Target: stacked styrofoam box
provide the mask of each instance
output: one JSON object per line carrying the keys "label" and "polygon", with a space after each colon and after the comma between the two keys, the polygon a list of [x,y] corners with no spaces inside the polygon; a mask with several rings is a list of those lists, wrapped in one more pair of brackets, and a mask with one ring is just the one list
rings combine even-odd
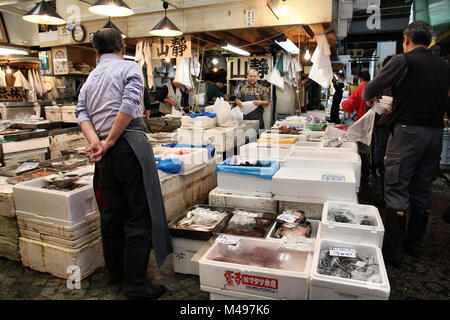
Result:
{"label": "stacked styrofoam box", "polygon": [[48,151],[49,143],[49,137],[44,137],[42,138],[38,138],[26,140],[25,141],[13,142],[4,143],[0,145],[2,155],[5,166],[13,165],[18,163],[18,162],[32,159],[37,158],[42,161],[46,160],[45,159],[45,155]]}
{"label": "stacked styrofoam box", "polygon": [[[379,213],[376,207],[368,205],[363,205],[351,203],[326,201],[324,205],[322,219],[322,238],[325,239],[336,240],[351,243],[375,246],[381,248],[383,243],[384,231],[384,227]],[[329,220],[330,209],[332,210],[335,208],[342,208],[348,210],[355,215],[360,215],[368,216],[374,225],[369,226],[349,223],[341,223]]]}
{"label": "stacked styrofoam box", "polygon": [[265,144],[267,145],[260,144],[253,142],[240,147],[239,155],[244,158],[258,160],[271,160],[280,162],[280,166],[284,166],[284,162],[289,154],[290,154],[292,150],[292,146],[287,148],[285,147],[281,147],[278,145],[273,145]]}
{"label": "stacked styrofoam box", "polygon": [[70,123],[78,123],[78,120],[76,116],[75,115],[76,106],[63,106],[62,108],[61,106],[62,120],[63,122]]}
{"label": "stacked styrofoam box", "polygon": [[19,231],[15,214],[13,191],[12,187],[13,186],[3,182],[6,177],[1,177],[0,192],[0,257],[4,257],[11,260],[20,261],[19,240]]}
{"label": "stacked styrofoam box", "polygon": [[323,147],[321,142],[311,141],[299,141],[295,144],[294,148],[297,150],[302,150],[307,151],[307,150],[312,148],[316,151],[337,152],[347,152],[356,153],[358,152],[358,148],[356,143],[352,142],[345,142],[339,147]]}
{"label": "stacked styrofoam box", "polygon": [[[332,200],[349,202],[353,203],[357,203],[355,175],[353,171],[333,169],[321,170],[308,169],[300,170],[297,168],[289,168],[283,167],[274,176],[272,180],[272,192],[277,200],[281,201],[285,201],[305,203],[315,203],[322,204],[326,201]],[[327,181],[323,176],[342,176],[346,181],[339,181],[335,180]]]}
{"label": "stacked styrofoam box", "polygon": [[[57,277],[66,278],[70,276],[70,266],[80,267],[80,274],[82,279],[88,276],[104,264],[100,231],[99,215],[92,185],[89,184],[69,192],[51,190],[40,188],[46,184],[46,179],[53,176],[20,183],[13,187],[14,193],[17,217],[21,236],[20,241],[20,252],[23,265],[42,272],[48,272]],[[91,165],[77,170],[78,174],[92,171]]]}
{"label": "stacked styrofoam box", "polygon": [[[175,148],[155,147],[153,149],[155,157],[159,157],[162,159],[177,159],[181,160],[183,164],[179,174],[184,175],[193,172],[200,167],[204,167],[208,161],[208,150],[205,148],[183,148],[185,147]],[[181,152],[185,154],[177,154]]]}
{"label": "stacked styrofoam box", "polygon": [[223,193],[219,192],[218,188],[216,188],[209,193],[209,205],[224,207],[229,207],[247,209],[257,210],[261,211],[277,213],[278,211],[278,202],[274,199],[273,195],[264,197],[262,196],[248,196],[239,194],[235,194]]}
{"label": "stacked styrofoam box", "polygon": [[206,241],[197,240],[172,237],[173,249],[173,261],[174,271],[177,273],[190,274],[195,275],[199,275],[199,270],[198,261],[194,262],[191,260],[198,251],[205,245]]}
{"label": "stacked styrofoam box", "polygon": [[329,170],[336,168],[340,170],[353,170],[356,181],[355,192],[359,191],[361,172],[361,160],[359,155],[355,153],[339,152],[316,151],[315,149],[304,149],[293,148],[291,152],[285,160],[285,168],[308,169],[321,170],[325,173]]}
{"label": "stacked styrofoam box", "polygon": [[[322,229],[322,225],[320,221],[316,220],[308,220],[311,224],[312,229],[311,232],[310,237],[307,239],[312,239],[317,240],[321,239]],[[277,230],[277,223],[274,223],[271,228],[267,234],[266,239],[269,239],[277,241],[281,241],[281,238],[277,238],[275,235]]]}
{"label": "stacked styrofoam box", "polygon": [[207,292],[210,293],[210,300],[277,300],[274,298],[272,298],[253,294],[237,292],[235,291],[230,291],[226,289],[222,288],[215,288],[201,285],[200,287],[201,291]]}
{"label": "stacked styrofoam box", "polygon": [[[390,286],[382,254],[381,249],[374,246],[370,246],[358,244],[354,244],[332,240],[323,239],[316,244],[315,251],[311,269],[310,280],[310,285],[309,300],[388,300],[390,292]],[[356,255],[371,257],[375,257],[375,263],[379,265],[379,270],[381,278],[381,283],[373,283],[365,281],[344,278],[320,274],[317,272],[321,250],[329,250],[331,247],[336,248],[356,249]]]}
{"label": "stacked styrofoam box", "polygon": [[234,148],[235,144],[235,127],[217,127],[210,129],[205,130],[197,129],[193,129],[193,130],[182,128],[177,129],[177,140],[179,144],[201,145],[205,145],[209,144],[213,145],[218,153],[222,153]]}
{"label": "stacked styrofoam box", "polygon": [[[201,288],[208,292],[217,293],[217,289],[222,289],[222,295],[230,296],[240,298],[265,299],[263,298],[281,299],[304,300],[308,299],[309,284],[310,278],[310,271],[313,254],[311,253],[290,250],[284,254],[292,256],[286,258],[286,262],[295,265],[296,270],[289,270],[277,268],[272,268],[256,266],[251,265],[217,261],[211,259],[214,253],[218,251],[218,246],[226,246],[222,244],[214,243],[199,261],[200,282]],[[249,250],[259,247],[277,251],[279,246],[279,241],[263,239],[240,238],[239,242],[232,250],[238,250],[243,246]],[[212,288],[215,292],[208,289]]]}
{"label": "stacked styrofoam box", "polygon": [[182,128],[189,129],[207,129],[212,128],[217,126],[217,117],[212,118],[205,116],[201,116],[193,118],[189,116],[184,116],[181,118],[182,124]]}
{"label": "stacked styrofoam box", "polygon": [[62,111],[60,106],[47,106],[46,105],[45,110],[46,119],[50,121],[51,122],[61,122],[63,121],[62,116]]}

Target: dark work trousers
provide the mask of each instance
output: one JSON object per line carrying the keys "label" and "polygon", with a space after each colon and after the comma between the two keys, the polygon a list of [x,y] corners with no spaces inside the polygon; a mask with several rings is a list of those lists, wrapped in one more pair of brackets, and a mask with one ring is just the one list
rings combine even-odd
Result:
{"label": "dark work trousers", "polygon": [[98,182],[104,198],[106,206],[101,212],[101,233],[103,241],[107,246],[109,250],[105,250],[105,260],[107,268],[114,273],[119,271],[123,265],[123,251],[128,245],[133,246],[133,243],[143,243],[147,245],[151,248],[151,218],[144,186],[142,170],[138,161],[133,151],[124,137],[120,137],[114,146],[110,149],[102,160],[96,164],[98,172]]}
{"label": "dark work trousers", "polygon": [[442,140],[443,130],[439,127],[411,126],[397,123],[393,129],[388,142],[384,164],[385,164],[385,196],[386,208],[402,211],[406,211],[410,203],[420,210],[427,210],[430,206],[430,193],[432,181],[438,177],[439,164],[442,147]]}
{"label": "dark work trousers", "polygon": [[360,185],[363,186],[368,185],[369,181],[370,173],[370,163],[371,147],[358,141],[357,143],[358,149],[358,154],[360,155],[361,159],[361,178]]}
{"label": "dark work trousers", "polygon": [[263,116],[264,111],[264,107],[262,106],[258,106],[256,109],[246,115],[244,115],[244,120],[259,120],[260,128],[260,129],[264,129],[265,128]]}
{"label": "dark work trousers", "polygon": [[383,195],[384,193],[384,177],[385,175],[384,160],[386,153],[387,144],[389,139],[390,133],[389,127],[386,125],[385,125],[374,128],[373,151],[373,163],[374,167],[380,175],[381,179],[381,184]]}

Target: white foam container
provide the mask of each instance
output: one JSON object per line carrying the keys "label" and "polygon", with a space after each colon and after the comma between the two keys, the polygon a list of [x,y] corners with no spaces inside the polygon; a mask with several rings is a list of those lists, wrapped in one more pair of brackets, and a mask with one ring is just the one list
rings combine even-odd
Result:
{"label": "white foam container", "polygon": [[212,118],[205,116],[201,116],[194,118],[189,117],[191,116],[182,116],[181,118],[181,122],[182,128],[197,129],[207,129],[212,128],[217,126],[217,117]]}
{"label": "white foam container", "polygon": [[358,148],[356,143],[352,142],[345,142],[339,147],[322,147],[322,143],[321,142],[309,141],[299,141],[294,146],[295,150],[301,150],[308,151],[306,150],[312,148],[316,151],[335,152],[345,152],[358,153]]}
{"label": "white foam container", "polygon": [[323,211],[323,203],[317,203],[297,202],[283,201],[279,201],[279,211],[280,213],[284,211],[285,210],[303,210],[306,214],[306,218],[308,219],[321,220]]}
{"label": "white foam container", "polygon": [[173,249],[173,261],[174,271],[177,273],[199,275],[199,268],[198,261],[190,261],[194,256],[208,241],[203,241],[197,240],[172,237]]}
{"label": "white foam container", "polygon": [[62,120],[63,122],[70,123],[78,123],[78,120],[76,116],[75,115],[76,106],[63,106],[62,108],[61,106]]}
{"label": "white foam container", "polygon": [[16,142],[12,142],[4,143],[0,145],[3,155],[10,154],[17,154],[21,152],[32,151],[40,151],[49,147],[50,145],[48,136],[41,138],[36,138],[23,141]]}
{"label": "white foam container", "polygon": [[[381,249],[383,242],[384,232],[384,228],[382,220],[378,210],[376,207],[368,205],[363,205],[351,203],[326,201],[324,205],[322,217],[322,239],[336,240],[351,243],[369,245],[375,246]],[[362,214],[369,216],[375,224],[375,226],[370,226],[347,223],[341,223],[328,220],[328,216],[329,208],[336,206],[350,208],[350,211],[353,207],[355,214],[358,214],[359,210],[364,210]]]}
{"label": "white foam container", "polygon": [[[87,185],[69,192],[57,191],[40,188],[47,183],[45,178],[43,178],[19,183],[13,187],[17,215],[26,215],[28,214],[51,218],[58,224],[71,226],[76,224],[88,214],[94,212],[98,212],[98,209],[92,185]],[[50,177],[57,176],[52,174]]]}
{"label": "white foam container", "polygon": [[[233,263],[210,260],[216,251],[220,249],[218,246],[226,246],[222,244],[214,243],[210,249],[203,255],[199,262],[200,272],[200,285],[213,288],[220,289],[224,288],[230,291],[230,294],[235,292],[255,295],[277,299],[307,300],[308,296],[310,271],[313,254],[311,253],[288,250],[285,256],[286,261],[290,261],[296,267],[296,271],[262,267]],[[246,248],[250,250],[257,247],[262,247],[273,250],[278,250],[279,242],[265,239],[241,238],[239,242],[232,250],[238,250],[241,248]],[[247,284],[237,281],[236,276],[238,274],[242,275],[242,279],[247,275],[249,280],[257,277],[258,281],[265,281],[257,284],[246,281]],[[234,278],[228,281],[226,275],[231,273]]]}
{"label": "white foam container", "polygon": [[268,160],[279,161],[281,166],[284,166],[284,162],[287,157],[292,151],[292,146],[286,148],[271,144],[260,144],[253,142],[240,147],[239,151],[239,155],[244,158],[252,159],[257,160]]}
{"label": "white foam container", "polygon": [[261,134],[260,139],[280,140],[285,139],[294,139],[296,142],[299,138],[299,135],[285,134],[269,133],[265,132]]}
{"label": "white foam container", "polygon": [[[310,237],[306,239],[314,239],[316,240],[321,239],[321,232],[322,225],[321,227],[321,222],[317,220],[306,220],[311,223],[312,229]],[[268,233],[266,237],[266,239],[274,240],[276,241],[280,241],[283,239],[275,237],[275,234],[277,230],[277,223],[274,223]]]}
{"label": "white foam container", "polygon": [[[173,148],[155,147],[153,149],[155,157],[160,157],[163,159],[167,159],[172,158],[181,160],[183,163],[182,167],[179,173],[182,175],[192,173],[194,169],[200,169],[200,167],[205,165],[208,161],[208,150],[205,148]],[[179,151],[189,152],[189,153],[181,155],[175,153]]]}
{"label": "white foam container", "polygon": [[239,194],[232,194],[219,192],[218,188],[214,188],[209,194],[209,205],[224,207],[228,207],[246,209],[269,212],[278,213],[278,202],[274,199],[273,195],[269,196],[250,196]]}
{"label": "white foam container", "polygon": [[235,127],[217,127],[209,129],[205,130],[201,130],[193,129],[193,130],[181,128],[177,129],[177,140],[179,144],[203,145],[212,144],[216,148],[216,152],[225,152],[229,150],[234,148],[235,144]]}
{"label": "white foam container", "polygon": [[[323,204],[326,201],[341,201],[357,203],[355,175],[353,171],[345,170],[319,170],[307,169],[301,170],[294,168],[282,168],[273,176],[272,183],[272,192],[276,200],[283,201],[315,203]],[[345,177],[345,181],[325,181],[321,179],[324,174],[340,175]]]}
{"label": "white foam container", "polygon": [[[390,286],[382,254],[381,249],[374,246],[352,244],[331,240],[322,240],[316,243],[315,252],[311,269],[311,277],[309,297],[310,300],[388,300],[390,293]],[[351,279],[348,279],[319,274],[317,270],[321,250],[329,249],[331,247],[355,249],[359,254],[374,256],[380,268],[380,273],[382,280],[381,284]]]}
{"label": "white foam container", "polygon": [[61,107],[57,106],[45,106],[45,111],[46,119],[50,121],[51,122],[61,122],[63,121],[62,116],[62,112]]}
{"label": "white foam container", "polygon": [[81,280],[87,277],[104,264],[103,251],[100,237],[78,249],[72,249],[22,237],[19,238],[20,244],[20,249],[22,264],[26,267],[42,272],[46,272],[60,278],[66,279],[72,274],[68,273],[68,268],[72,266],[79,267]]}
{"label": "white foam container", "polygon": [[285,160],[284,165],[285,168],[312,169],[325,170],[332,170],[337,167],[340,170],[353,170],[356,181],[355,193],[359,191],[361,172],[361,160],[359,155],[355,153],[318,151],[312,150],[301,150],[294,148]]}
{"label": "white foam container", "polygon": [[207,292],[210,293],[210,300],[276,300],[276,299],[259,295],[244,293],[233,291],[228,290],[223,288],[219,289],[201,285],[200,287],[201,291]]}

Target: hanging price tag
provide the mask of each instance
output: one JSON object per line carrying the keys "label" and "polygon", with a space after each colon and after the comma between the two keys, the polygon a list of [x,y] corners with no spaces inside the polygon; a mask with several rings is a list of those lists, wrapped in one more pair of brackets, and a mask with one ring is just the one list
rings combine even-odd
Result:
{"label": "hanging price tag", "polygon": [[356,251],[355,249],[343,248],[330,248],[330,253],[329,251],[330,256],[338,256],[343,257],[356,258]]}
{"label": "hanging price tag", "polygon": [[298,218],[299,220],[299,216],[291,214],[292,213],[284,212],[283,214],[279,215],[276,219],[279,221],[283,221],[289,223],[294,223]]}
{"label": "hanging price tag", "polygon": [[237,210],[232,213],[237,214],[245,216],[252,217],[256,218],[260,216],[256,213],[244,211],[238,210]]}
{"label": "hanging price tag", "polygon": [[240,238],[226,235],[220,235],[216,238],[215,242],[217,243],[229,245],[237,245],[238,242],[239,244],[239,239]]}

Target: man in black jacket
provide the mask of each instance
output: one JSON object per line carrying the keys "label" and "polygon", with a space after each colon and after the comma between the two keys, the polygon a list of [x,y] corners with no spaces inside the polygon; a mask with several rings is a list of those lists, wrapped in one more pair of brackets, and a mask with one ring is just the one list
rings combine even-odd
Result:
{"label": "man in black jacket", "polygon": [[[391,133],[386,151],[385,164],[385,191],[386,217],[383,253],[386,262],[395,265],[400,265],[403,249],[411,255],[418,256],[418,249],[424,236],[429,215],[431,182],[438,176],[439,163],[442,146],[443,121],[449,89],[449,67],[447,63],[427,50],[432,38],[432,28],[427,22],[417,21],[410,24],[404,31],[403,54],[395,55],[374,79],[367,84],[363,92],[363,98],[372,106],[375,99],[380,96],[385,88],[392,87],[394,101],[391,119]],[[406,212],[410,204],[410,215],[407,234],[405,239]]]}

